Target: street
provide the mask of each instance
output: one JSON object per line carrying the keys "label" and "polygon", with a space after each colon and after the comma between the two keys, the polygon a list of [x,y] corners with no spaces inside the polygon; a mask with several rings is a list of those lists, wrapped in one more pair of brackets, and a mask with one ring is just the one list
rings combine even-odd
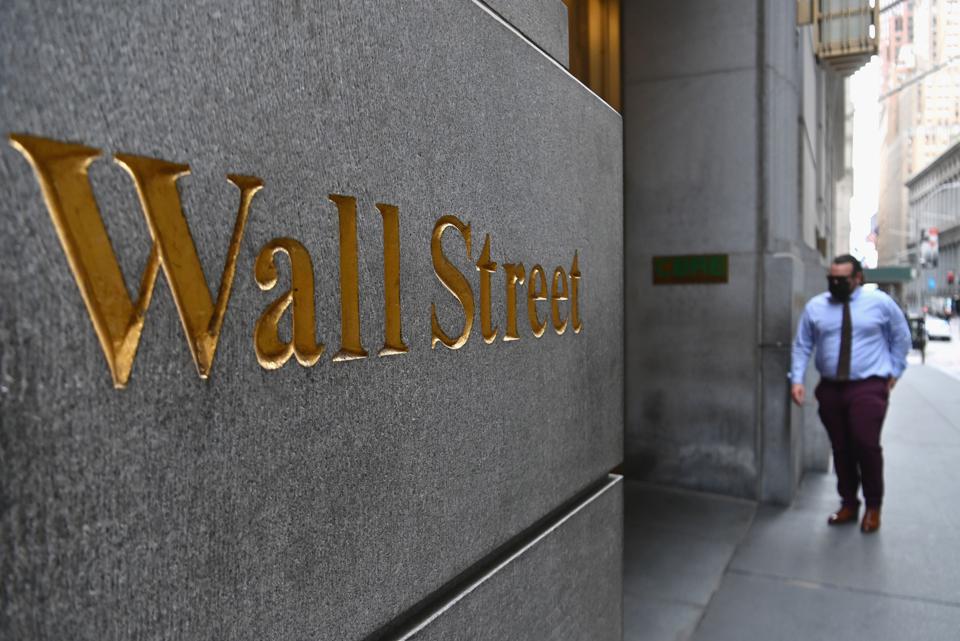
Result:
{"label": "street", "polygon": [[[952,341],[928,341],[926,347],[926,365],[934,367],[960,380],[960,317],[954,317],[950,322],[952,337]],[[908,364],[913,365],[922,363],[918,350],[913,350],[908,357]]]}

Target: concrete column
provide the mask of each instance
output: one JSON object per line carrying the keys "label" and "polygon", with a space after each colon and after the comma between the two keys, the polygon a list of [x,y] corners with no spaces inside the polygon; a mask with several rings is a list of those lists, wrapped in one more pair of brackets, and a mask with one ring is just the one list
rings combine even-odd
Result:
{"label": "concrete column", "polygon": [[[704,2],[684,1],[625,3],[624,16],[625,146],[625,353],[626,471],[631,477],[776,502],[789,502],[803,471],[805,409],[792,409],[788,396],[789,347],[798,315],[809,294],[819,288],[824,257],[815,250],[817,233],[824,234],[828,225],[817,215],[818,175],[823,158],[818,149],[820,130],[800,117],[805,102],[816,106],[818,69],[809,50],[800,45],[808,30],[796,28],[794,4],[764,0]],[[676,254],[728,254],[730,268],[729,283],[717,285],[652,286],[651,257]],[[811,215],[804,216],[804,203],[813,203]],[[804,72],[815,81],[805,89]]]}

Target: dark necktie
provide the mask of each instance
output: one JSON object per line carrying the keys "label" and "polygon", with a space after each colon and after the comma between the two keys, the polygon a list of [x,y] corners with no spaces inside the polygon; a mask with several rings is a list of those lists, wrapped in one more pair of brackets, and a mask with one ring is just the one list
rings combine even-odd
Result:
{"label": "dark necktie", "polygon": [[850,302],[846,301],[843,305],[843,313],[839,357],[836,376],[838,380],[848,380],[850,375],[852,344],[852,324]]}

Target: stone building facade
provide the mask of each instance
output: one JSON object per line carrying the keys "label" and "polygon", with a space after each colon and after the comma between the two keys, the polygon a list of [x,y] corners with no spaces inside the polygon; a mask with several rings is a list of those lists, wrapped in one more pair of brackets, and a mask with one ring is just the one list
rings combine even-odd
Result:
{"label": "stone building facade", "polygon": [[[960,294],[957,278],[960,273],[960,143],[951,147],[907,182],[909,206],[908,215],[912,239],[908,246],[910,265],[918,276],[906,287],[904,303],[913,311],[925,307],[934,313],[958,313],[953,302]],[[936,248],[930,247],[930,236],[935,229]]]}
{"label": "stone building facade", "polygon": [[877,245],[880,265],[909,265],[908,245],[916,241],[908,214],[909,204],[906,182],[960,139],[960,35],[960,3],[956,0],[905,0],[898,2],[887,0],[883,5],[880,33],[880,56],[882,73],[880,170],[881,174],[878,214],[879,237]]}
{"label": "stone building facade", "polygon": [[622,487],[610,471],[622,461],[622,128],[620,115],[567,72],[567,15],[560,0],[313,2],[88,2],[47,9],[40,3],[16,0],[0,4],[0,219],[0,542],[0,639],[141,639],[318,640],[539,638],[614,641],[621,637]]}

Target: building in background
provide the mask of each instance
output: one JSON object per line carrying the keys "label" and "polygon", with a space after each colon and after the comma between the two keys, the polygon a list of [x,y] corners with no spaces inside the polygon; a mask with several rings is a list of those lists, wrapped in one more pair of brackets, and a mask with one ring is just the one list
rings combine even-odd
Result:
{"label": "building in background", "polygon": [[913,14],[914,0],[908,0],[885,7],[881,15],[880,41],[879,50],[881,62],[881,92],[886,98],[882,99],[881,118],[880,192],[878,198],[878,232],[876,242],[879,266],[903,263],[906,246],[906,195],[901,183],[911,174],[912,163],[909,158],[913,143],[913,125],[918,88],[899,88],[900,84],[915,75],[916,61],[913,44],[916,26]]}
{"label": "building in background", "polygon": [[926,307],[937,314],[955,310],[950,302],[960,294],[956,277],[960,270],[960,142],[946,151],[907,182],[909,206],[908,219],[911,224],[911,240],[908,244],[908,252],[917,277],[907,286],[904,303],[911,309]]}
{"label": "building in background", "polygon": [[881,9],[880,50],[881,62],[881,134],[879,217],[878,251],[880,265],[909,265],[908,245],[917,240],[913,235],[916,224],[908,219],[908,197],[905,183],[909,178],[932,162],[945,150],[960,139],[960,0],[888,0]]}

